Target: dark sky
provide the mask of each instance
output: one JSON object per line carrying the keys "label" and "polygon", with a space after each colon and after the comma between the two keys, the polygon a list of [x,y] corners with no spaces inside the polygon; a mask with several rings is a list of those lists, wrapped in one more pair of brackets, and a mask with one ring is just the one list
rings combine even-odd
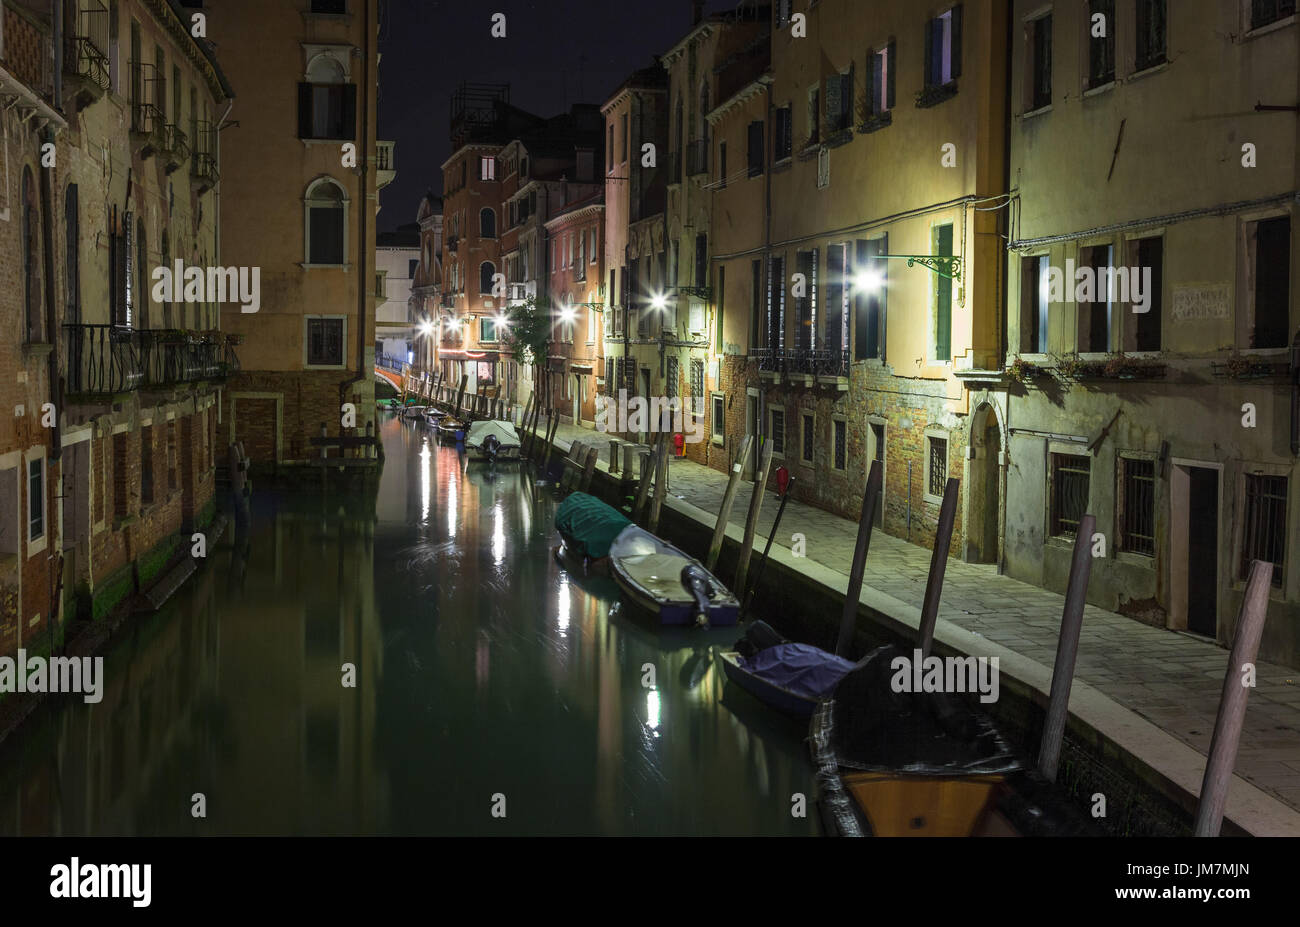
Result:
{"label": "dark sky", "polygon": [[[644,67],[687,34],[691,26],[691,0],[386,0],[380,32],[379,138],[396,140],[396,179],[382,191],[378,230],[386,231],[415,220],[420,197],[429,189],[441,193],[441,164],[448,156],[449,97],[461,80],[511,83],[510,103],[545,117],[559,113],[575,102],[599,103],[635,69]],[[506,15],[506,38],[491,38],[491,18],[496,11]],[[738,0],[709,0],[706,12],[734,9]]]}

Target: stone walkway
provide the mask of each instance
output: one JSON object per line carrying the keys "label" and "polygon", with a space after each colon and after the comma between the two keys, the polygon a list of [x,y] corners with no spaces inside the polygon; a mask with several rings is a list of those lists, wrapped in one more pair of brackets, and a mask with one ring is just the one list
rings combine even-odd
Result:
{"label": "stone walkway", "polygon": [[[1085,610],[1070,711],[1077,713],[1088,686],[1199,753],[1201,773],[1213,730],[1229,653],[1225,649],[1203,639],[1150,626],[1090,605]],[[994,567],[948,560],[936,638],[970,654],[972,650],[942,633],[952,626],[1033,662],[1033,675],[1050,682],[1064,600],[1061,595],[996,573]],[[1229,808],[1230,817],[1244,780],[1293,809],[1300,809],[1300,671],[1262,662],[1258,664],[1258,686],[1250,694]],[[915,628],[930,564],[931,551],[878,530],[872,534],[864,586],[904,606],[895,617]],[[806,535],[806,558],[840,575],[839,590],[845,589],[857,533],[857,523],[791,499],[783,516],[781,536],[773,544],[772,556],[796,565],[786,545],[794,531]],[[672,460],[666,504],[677,498],[716,519],[727,479],[724,473],[681,459]],[[1264,799],[1251,803],[1256,820],[1276,821],[1277,833],[1300,833],[1300,816]],[[606,436],[591,430],[561,424],[556,444],[567,450],[572,439],[607,446]],[[746,480],[739,490],[728,522],[740,537],[754,486]],[[776,493],[769,493],[760,518],[755,557],[768,535],[778,506]],[[1200,777],[1195,756],[1183,755],[1179,780],[1199,795]],[[1109,710],[1103,700],[1093,700],[1094,715],[1105,718]],[[1120,712],[1110,712],[1117,727],[1124,726]],[[600,469],[608,469],[608,452],[601,454]],[[1002,673],[1010,672],[1008,659],[1002,659]]]}

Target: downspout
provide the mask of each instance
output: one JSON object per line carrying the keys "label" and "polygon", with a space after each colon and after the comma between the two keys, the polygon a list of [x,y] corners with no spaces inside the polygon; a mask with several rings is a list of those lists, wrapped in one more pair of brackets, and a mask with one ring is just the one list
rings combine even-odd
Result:
{"label": "downspout", "polygon": [[[42,231],[44,250],[44,269],[46,293],[46,323],[51,345],[48,361],[49,392],[56,411],[52,433],[52,447],[50,460],[57,462],[61,459],[61,429],[59,413],[63,406],[61,384],[59,378],[58,356],[59,334],[55,284],[53,212],[55,205],[51,175],[52,171],[42,169],[42,198],[46,201],[43,212]],[[64,7],[63,0],[55,0],[54,19],[54,101],[57,110],[62,111],[63,24]],[[47,125],[42,132],[43,142],[53,145],[55,141],[55,131]]]}
{"label": "downspout", "polygon": [[[217,165],[217,180],[213,187],[214,237],[214,262],[216,266],[223,266],[221,255],[221,218],[220,133],[233,106],[233,99],[229,99],[225,110],[212,133],[213,155]],[[222,425],[223,387],[217,385],[214,405],[217,425]],[[216,314],[217,322],[217,330],[220,331],[220,306]],[[192,142],[197,146],[197,138]]]}
{"label": "downspout", "polygon": [[[1003,158],[1004,192],[1011,194],[1011,134],[1013,49],[1015,38],[1015,14],[1012,2],[1005,3],[1005,41],[1003,123]],[[1006,364],[1009,346],[1007,329],[1008,318],[1010,242],[1013,234],[1012,221],[1013,211],[1017,208],[1014,200],[1009,200],[1006,209],[999,217],[999,223],[1007,230],[1000,262],[999,295],[997,302],[999,363]],[[1008,504],[1007,494],[1009,455],[1003,456],[1002,445],[1010,449],[1010,389],[1004,393],[1006,404],[1005,427],[1007,431],[997,449],[986,449],[986,453],[997,453],[999,505],[996,562],[998,575],[1006,575],[1006,531]]]}
{"label": "downspout", "polygon": [[352,386],[366,378],[365,362],[367,281],[368,271],[366,245],[367,241],[369,201],[367,196],[370,155],[369,120],[369,102],[372,81],[370,71],[372,33],[371,26],[371,0],[365,0],[364,33],[362,79],[359,86],[361,99],[360,124],[365,155],[360,162],[360,204],[358,220],[358,245],[357,344],[358,354],[356,375],[340,384],[339,390],[340,406],[345,401],[347,392]]}

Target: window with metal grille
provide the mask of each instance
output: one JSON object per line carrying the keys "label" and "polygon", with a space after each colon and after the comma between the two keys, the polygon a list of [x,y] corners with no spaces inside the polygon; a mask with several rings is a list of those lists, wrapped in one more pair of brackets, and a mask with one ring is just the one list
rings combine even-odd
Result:
{"label": "window with metal grille", "polygon": [[801,458],[804,462],[812,463],[814,458],[814,416],[810,413],[802,413]]}
{"label": "window with metal grille", "polygon": [[718,441],[723,441],[725,434],[725,396],[720,394],[715,394],[712,398],[712,437]]}
{"label": "window with metal grille", "polygon": [[1136,70],[1141,71],[1163,63],[1167,60],[1167,0],[1137,0],[1136,9]]}
{"label": "window with metal grille", "polygon": [[774,116],[774,142],[773,161],[777,162],[790,158],[792,154],[792,106],[788,105],[776,110]]}
{"label": "window with metal grille", "polygon": [[846,434],[847,428],[845,420],[833,420],[833,468],[842,471],[846,469]]}
{"label": "window with metal grille", "polygon": [[928,490],[929,495],[940,497],[944,494],[947,478],[948,448],[948,442],[946,438],[928,437],[929,453]]}
{"label": "window with metal grille", "polygon": [[767,290],[767,348],[771,351],[782,351],[784,346],[785,302],[785,261],[783,256],[773,256],[769,262],[769,272]]}
{"label": "window with metal grille", "polygon": [[1250,28],[1254,29],[1270,24],[1288,16],[1294,15],[1296,11],[1296,0],[1251,0],[1251,19]]}
{"label": "window with metal grille", "polygon": [[1119,521],[1121,532],[1119,542],[1120,550],[1152,557],[1155,553],[1154,522],[1155,508],[1155,466],[1152,460],[1121,458],[1120,513]]}
{"label": "window with metal grille", "polygon": [[1287,477],[1259,474],[1247,474],[1245,478],[1245,493],[1241,550],[1240,579],[1248,579],[1252,560],[1261,560],[1273,564],[1272,585],[1280,587],[1282,583],[1285,552]]}
{"label": "window with metal grille", "polygon": [[667,398],[676,398],[678,394],[679,362],[676,357],[667,357],[666,372],[665,394]]}
{"label": "window with metal grille", "polygon": [[770,423],[769,438],[772,443],[772,450],[774,455],[783,456],[785,451],[785,417],[784,410],[773,408],[770,412]]}
{"label": "window with metal grille", "polygon": [[325,365],[338,366],[344,364],[343,349],[343,331],[344,321],[340,319],[307,319],[308,350],[307,365]]}
{"label": "window with metal grille", "polygon": [[45,494],[44,473],[45,460],[42,458],[28,462],[28,542],[38,540],[44,536],[46,498]]}
{"label": "window with metal grille", "polygon": [[704,378],[704,362],[700,360],[692,360],[690,366],[690,386],[693,412],[699,414],[703,413]]}
{"label": "window with metal grille", "polygon": [[1077,533],[1079,524],[1088,507],[1090,473],[1089,457],[1069,454],[1053,454],[1051,474],[1051,536],[1073,538]]}

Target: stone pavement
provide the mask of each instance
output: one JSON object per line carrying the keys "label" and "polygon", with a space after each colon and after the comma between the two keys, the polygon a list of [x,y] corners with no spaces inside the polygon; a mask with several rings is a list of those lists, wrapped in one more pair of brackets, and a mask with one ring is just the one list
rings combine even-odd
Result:
{"label": "stone pavement", "polygon": [[[1198,794],[1227,666],[1227,650],[1203,639],[1146,625],[1127,617],[1089,605],[1085,610],[1070,711],[1194,795]],[[1062,595],[996,573],[992,565],[975,565],[949,558],[935,639],[971,655],[1000,655],[1001,672],[1048,690],[1064,600]],[[1227,815],[1252,833],[1300,834],[1300,678],[1300,670],[1260,662],[1257,687],[1250,694]],[[770,556],[807,574],[822,573],[843,593],[857,536],[857,523],[791,499]],[[878,530],[873,533],[865,573],[864,603],[916,628],[930,563],[931,551]],[[666,503],[713,524],[728,480],[723,473],[683,459],[672,460]],[[744,480],[732,508],[728,534],[740,539],[754,487]],[[605,434],[561,424],[555,442],[566,451],[572,440],[607,446]],[[755,557],[760,553],[778,506],[776,493],[769,493],[760,518]],[[807,559],[792,558],[787,545],[792,532],[805,534]],[[604,452],[598,468],[608,469],[608,452]]]}

